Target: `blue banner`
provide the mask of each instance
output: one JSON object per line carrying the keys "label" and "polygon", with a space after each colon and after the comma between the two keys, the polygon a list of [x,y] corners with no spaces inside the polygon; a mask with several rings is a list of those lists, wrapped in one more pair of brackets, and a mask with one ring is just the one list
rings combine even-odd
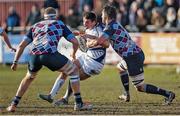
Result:
{"label": "blue banner", "polygon": [[[2,60],[3,63],[12,63],[14,58],[15,53],[8,49],[8,47],[4,44],[6,43],[3,43],[2,52],[3,59]],[[23,39],[23,36],[25,35],[8,35],[11,45],[15,48],[17,48],[20,43]],[[29,58],[29,47],[26,47],[18,62],[19,63],[27,63]]]}

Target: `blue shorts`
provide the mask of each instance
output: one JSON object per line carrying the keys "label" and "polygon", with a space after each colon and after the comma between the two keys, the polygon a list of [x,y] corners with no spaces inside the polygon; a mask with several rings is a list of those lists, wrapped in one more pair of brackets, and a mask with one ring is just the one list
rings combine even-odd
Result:
{"label": "blue shorts", "polygon": [[135,76],[140,74],[144,72],[143,65],[144,65],[144,61],[145,57],[143,51],[142,52],[129,56],[123,59],[126,61],[128,72],[130,76]]}
{"label": "blue shorts", "polygon": [[28,63],[28,70],[31,72],[35,72],[39,71],[42,67],[43,66],[45,66],[49,68],[50,70],[55,71],[59,70],[61,68],[68,62],[68,58],[61,54],[57,52],[55,53],[50,54],[34,55],[30,55],[30,59]]}

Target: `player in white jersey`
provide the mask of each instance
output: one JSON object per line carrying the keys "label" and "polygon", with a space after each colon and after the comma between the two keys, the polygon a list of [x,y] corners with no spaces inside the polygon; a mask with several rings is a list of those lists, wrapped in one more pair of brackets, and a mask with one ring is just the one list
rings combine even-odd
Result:
{"label": "player in white jersey", "polygon": [[[87,42],[86,43],[88,49],[87,49],[86,53],[76,59],[74,62],[77,66],[79,68],[80,76],[80,80],[84,80],[92,76],[92,75],[96,75],[100,73],[103,67],[105,62],[106,48],[110,46],[109,45],[108,39],[103,45],[99,45],[89,48],[88,44],[89,45],[91,43],[92,39],[87,39],[89,35],[92,38],[93,36],[96,37],[96,38],[101,36],[102,32],[102,28],[99,26],[97,26],[96,17],[95,13],[91,12],[88,12],[83,15],[83,23],[86,28],[86,30],[85,32],[87,36],[83,36],[82,38],[86,39]],[[54,84],[54,85],[50,93],[47,95],[40,94],[39,97],[42,99],[47,101],[51,103],[53,102],[53,98],[57,93],[61,87],[64,83],[64,82],[67,77],[65,74],[61,74]],[[68,98],[71,96],[72,90],[70,85],[69,84],[66,93],[63,98],[62,98],[55,102],[55,105],[59,105],[63,104],[68,103]]]}

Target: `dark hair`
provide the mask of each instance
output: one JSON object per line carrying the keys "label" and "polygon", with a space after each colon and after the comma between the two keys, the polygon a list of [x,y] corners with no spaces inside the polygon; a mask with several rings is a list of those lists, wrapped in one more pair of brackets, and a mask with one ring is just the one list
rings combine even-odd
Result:
{"label": "dark hair", "polygon": [[116,10],[113,6],[107,5],[105,5],[103,9],[103,11],[107,16],[108,18],[112,19],[116,19],[116,14],[117,16]]}
{"label": "dark hair", "polygon": [[91,12],[85,12],[83,15],[84,18],[89,19],[92,21],[96,21],[97,20],[96,15],[95,13]]}

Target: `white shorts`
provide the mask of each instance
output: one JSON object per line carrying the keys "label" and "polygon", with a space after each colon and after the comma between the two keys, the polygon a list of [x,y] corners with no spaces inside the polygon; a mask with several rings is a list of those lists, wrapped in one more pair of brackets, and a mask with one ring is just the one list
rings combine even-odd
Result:
{"label": "white shorts", "polygon": [[102,64],[96,61],[85,54],[81,55],[81,56],[76,59],[78,59],[83,70],[87,75],[91,76],[92,75],[96,75],[100,73],[104,65],[105,64]]}

